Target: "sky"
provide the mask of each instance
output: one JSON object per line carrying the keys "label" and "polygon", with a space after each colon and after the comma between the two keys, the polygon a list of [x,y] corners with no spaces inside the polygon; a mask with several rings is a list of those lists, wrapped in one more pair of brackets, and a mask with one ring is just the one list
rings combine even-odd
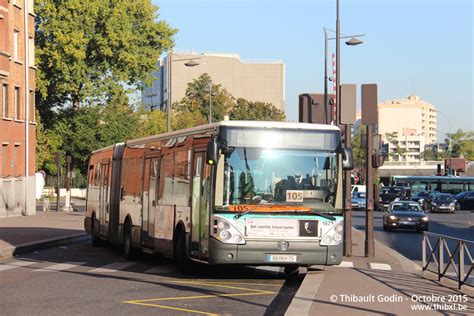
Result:
{"label": "sky", "polygon": [[[340,83],[358,84],[358,99],[360,99],[360,85],[366,83],[377,83],[379,101],[404,98],[409,95],[415,94],[434,105],[438,112],[438,140],[442,142],[446,133],[454,132],[459,128],[469,132],[474,130],[473,74],[473,18],[474,8],[472,0],[340,0],[340,19],[341,33],[348,35],[365,34],[363,45],[347,46],[341,41]],[[302,93],[322,93],[324,85],[324,27],[336,30],[336,0],[253,0],[151,0],[159,9],[159,18],[178,30],[174,38],[175,49],[231,53],[238,53],[242,59],[279,59],[285,63],[285,98],[287,120],[298,121],[298,95]],[[329,56],[335,52],[335,41],[329,41]]]}

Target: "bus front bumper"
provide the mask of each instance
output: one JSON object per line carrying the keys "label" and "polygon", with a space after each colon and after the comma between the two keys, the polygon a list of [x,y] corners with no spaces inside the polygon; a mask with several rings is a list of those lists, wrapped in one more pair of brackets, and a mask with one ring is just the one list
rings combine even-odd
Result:
{"label": "bus front bumper", "polygon": [[336,246],[320,246],[319,241],[289,241],[288,249],[284,251],[280,250],[278,243],[281,240],[269,240],[247,241],[245,245],[225,244],[211,237],[209,246],[211,264],[235,264],[258,265],[275,265],[279,266],[292,264],[304,266],[315,265],[337,265],[342,262],[343,251],[343,247],[342,243]]}

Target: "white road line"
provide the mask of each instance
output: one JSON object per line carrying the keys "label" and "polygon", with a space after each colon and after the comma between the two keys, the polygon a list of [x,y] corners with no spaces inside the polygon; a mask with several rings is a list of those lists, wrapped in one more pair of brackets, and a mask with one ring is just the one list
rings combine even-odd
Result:
{"label": "white road line", "polygon": [[0,271],[4,271],[9,270],[15,268],[21,267],[25,267],[36,263],[38,262],[24,261],[17,261],[7,264],[0,264]]}
{"label": "white road line", "polygon": [[33,270],[33,272],[55,272],[67,270],[71,269],[78,266],[86,264],[88,262],[65,262],[67,263],[62,263],[43,268],[39,269]]}
{"label": "white road line", "polygon": [[171,266],[156,266],[152,268],[145,271],[144,273],[149,274],[162,274],[171,273],[177,271],[175,267]]}
{"label": "white road line", "polygon": [[391,266],[389,264],[379,263],[369,263],[371,269],[378,270],[392,270]]}
{"label": "white road line", "polygon": [[335,267],[349,268],[353,268],[354,265],[353,262],[347,261],[343,261],[338,265]]}
{"label": "white road line", "polygon": [[133,262],[115,262],[117,263],[112,263],[99,268],[94,269],[88,272],[91,273],[111,273],[116,272],[120,270],[122,270],[130,266],[136,264]]}

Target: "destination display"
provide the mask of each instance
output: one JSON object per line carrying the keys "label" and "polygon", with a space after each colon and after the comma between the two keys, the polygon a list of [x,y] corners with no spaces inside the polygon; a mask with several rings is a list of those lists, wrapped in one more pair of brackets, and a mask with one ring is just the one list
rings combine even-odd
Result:
{"label": "destination display", "polygon": [[299,237],[299,221],[295,219],[279,219],[257,218],[253,218],[251,219],[247,219],[246,224],[246,237]]}

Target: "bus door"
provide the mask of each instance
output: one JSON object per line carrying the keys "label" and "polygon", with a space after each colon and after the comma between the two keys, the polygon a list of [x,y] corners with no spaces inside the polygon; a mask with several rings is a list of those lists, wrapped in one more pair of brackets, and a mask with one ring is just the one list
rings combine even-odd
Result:
{"label": "bus door", "polygon": [[142,197],[142,214],[141,237],[142,245],[148,247],[153,247],[154,239],[153,241],[155,222],[155,207],[157,204],[157,198],[159,178],[159,170],[160,164],[159,153],[153,153],[153,156],[146,156],[145,159],[143,174]]}
{"label": "bus door", "polygon": [[107,235],[108,230],[109,216],[109,171],[110,161],[107,159],[100,162],[100,168],[99,183],[100,187],[99,200],[99,217],[100,227],[99,229],[100,235],[104,236]]}
{"label": "bus door", "polygon": [[205,151],[197,151],[194,156],[193,167],[194,167],[192,191],[192,222],[191,233],[192,237],[191,246],[191,256],[198,259],[206,259],[209,255],[209,227],[210,215],[211,175],[211,167],[205,163]]}

